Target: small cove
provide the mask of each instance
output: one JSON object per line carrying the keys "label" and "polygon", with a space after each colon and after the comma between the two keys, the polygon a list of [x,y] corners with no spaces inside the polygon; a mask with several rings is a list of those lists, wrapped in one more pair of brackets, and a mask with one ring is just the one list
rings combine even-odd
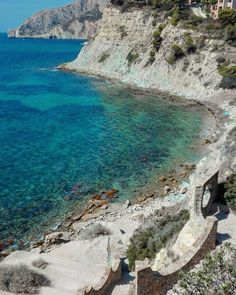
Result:
{"label": "small cove", "polygon": [[198,143],[202,120],[201,114],[196,108],[174,104],[160,96],[125,89],[120,85],[95,78],[59,72],[54,69],[58,64],[74,59],[83,45],[84,41],[63,40],[31,40],[7,39],[5,35],[0,35],[0,60],[1,64],[0,79],[0,234],[0,240],[12,239],[16,243],[22,240],[31,240],[38,237],[89,196],[112,188],[119,189],[119,200],[131,199],[138,196],[140,190],[154,182],[158,173],[171,168],[185,161],[196,161],[199,156],[198,151],[189,147]]}

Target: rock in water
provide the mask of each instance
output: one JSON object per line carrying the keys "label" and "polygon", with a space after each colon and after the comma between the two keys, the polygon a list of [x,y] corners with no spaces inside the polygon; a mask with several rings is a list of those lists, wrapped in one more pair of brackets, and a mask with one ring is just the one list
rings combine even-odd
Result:
{"label": "rock in water", "polygon": [[71,4],[59,8],[44,10],[35,14],[24,22],[21,26],[8,32],[8,37],[25,38],[54,38],[69,39],[90,38],[95,36],[100,26],[103,10],[108,2],[108,0],[79,0]]}

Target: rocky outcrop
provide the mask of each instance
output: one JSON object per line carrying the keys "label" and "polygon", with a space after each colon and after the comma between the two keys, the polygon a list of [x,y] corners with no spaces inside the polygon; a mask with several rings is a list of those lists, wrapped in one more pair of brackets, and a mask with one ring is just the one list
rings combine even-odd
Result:
{"label": "rocky outcrop", "polygon": [[[219,54],[214,48],[216,42],[221,42],[223,47],[223,41],[211,40],[204,40],[205,44],[202,48],[198,48],[195,53],[187,54],[173,64],[168,64],[167,59],[171,52],[173,43],[176,43],[184,49],[185,33],[190,33],[196,45],[200,44],[200,39],[201,35],[197,32],[183,29],[178,26],[176,27],[168,24],[161,33],[162,41],[159,51],[155,53],[155,61],[150,63],[150,54],[152,49],[153,33],[164,20],[161,19],[154,21],[152,12],[147,9],[132,8],[124,12],[114,6],[108,5],[104,11],[101,29],[96,38],[85,46],[75,61],[62,66],[66,70],[71,70],[118,80],[145,88],[153,89],[157,89],[192,98],[204,99],[213,93],[222,91],[219,87],[222,78],[218,72],[217,67],[217,58]],[[225,47],[223,54],[230,58],[229,48]]]}
{"label": "rocky outcrop", "polygon": [[24,22],[21,26],[16,29],[9,31],[8,35],[9,37],[24,38],[54,38],[69,39],[90,38],[96,35],[100,27],[103,9],[109,0],[79,0],[74,3],[59,8],[41,11],[35,14]]}

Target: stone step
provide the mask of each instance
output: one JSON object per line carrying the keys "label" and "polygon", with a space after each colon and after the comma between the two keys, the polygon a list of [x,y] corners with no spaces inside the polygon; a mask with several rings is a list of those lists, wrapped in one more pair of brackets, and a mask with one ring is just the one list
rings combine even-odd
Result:
{"label": "stone step", "polygon": [[39,295],[83,295],[81,294],[80,294],[75,291],[68,290],[55,288],[51,287],[42,287],[40,290],[40,291]]}
{"label": "stone step", "polygon": [[130,284],[126,284],[124,285],[117,285],[115,286],[110,290],[105,294],[107,295],[134,295],[134,285]]}

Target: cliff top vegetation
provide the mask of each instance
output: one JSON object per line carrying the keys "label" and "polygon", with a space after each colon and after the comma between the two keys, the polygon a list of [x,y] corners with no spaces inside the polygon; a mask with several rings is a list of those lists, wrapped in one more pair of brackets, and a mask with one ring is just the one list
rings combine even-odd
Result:
{"label": "cliff top vegetation", "polygon": [[161,22],[170,21],[171,25],[176,26],[178,25],[186,29],[195,30],[201,32],[208,38],[223,40],[232,46],[236,46],[236,10],[227,8],[220,11],[218,19],[212,19],[209,13],[211,5],[215,4],[216,0],[198,0],[207,17],[205,18],[195,15],[192,10],[187,0],[118,0],[111,0],[111,4],[120,7],[123,12],[133,7],[136,7],[142,9],[150,9],[151,12],[154,18],[153,25]]}

